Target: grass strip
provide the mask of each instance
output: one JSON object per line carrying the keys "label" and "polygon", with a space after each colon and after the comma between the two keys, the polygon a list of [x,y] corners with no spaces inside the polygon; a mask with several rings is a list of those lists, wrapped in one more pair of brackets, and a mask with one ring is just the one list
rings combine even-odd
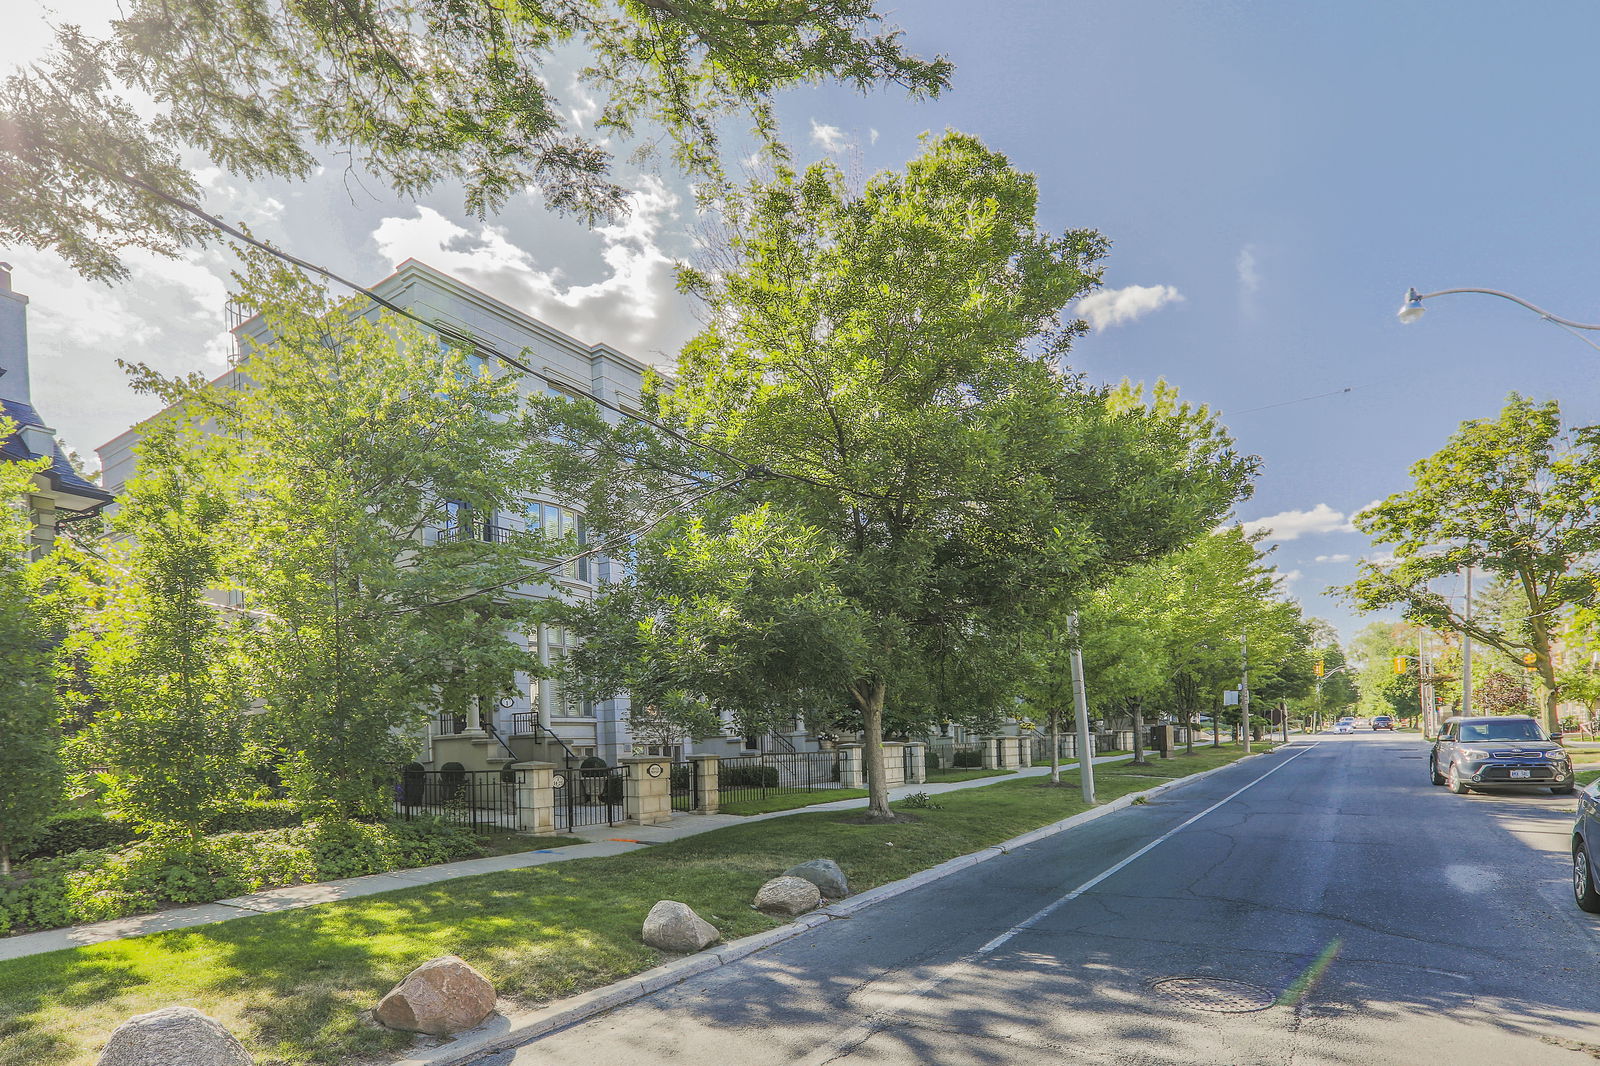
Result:
{"label": "grass strip", "polygon": [[964,769],[947,769],[927,772],[925,784],[952,783],[991,777],[1000,777],[1016,773],[1015,769],[962,768]]}
{"label": "grass strip", "polygon": [[739,815],[750,815],[788,810],[843,800],[864,798],[869,794],[863,789],[830,788],[801,793],[779,794],[765,797],[741,798],[722,804],[719,808],[720,813]]}
{"label": "grass strip", "polygon": [[[488,975],[510,1007],[525,1008],[612,982],[656,965],[662,957],[638,939],[645,913],[660,898],[687,902],[731,940],[777,924],[748,906],[758,885],[794,863],[826,856],[840,863],[856,891],[871,888],[1083,811],[1075,772],[1062,774],[1062,788],[1038,778],[1016,779],[936,797],[939,809],[915,810],[915,822],[863,825],[858,811],[808,813],[719,830],[619,856],[586,859],[466,878],[282,913],[77,948],[0,963],[0,1066],[90,1066],[111,1030],[129,1016],[173,1004],[194,1005],[226,1024],[263,1064],[329,1066],[395,1053],[412,1039],[368,1025],[361,1014],[413,967],[435,956],[456,952]],[[1151,787],[1151,777],[1176,778],[1232,762],[1243,751],[1226,747],[1138,767],[1116,764],[1096,768],[1097,791],[1102,802]]]}

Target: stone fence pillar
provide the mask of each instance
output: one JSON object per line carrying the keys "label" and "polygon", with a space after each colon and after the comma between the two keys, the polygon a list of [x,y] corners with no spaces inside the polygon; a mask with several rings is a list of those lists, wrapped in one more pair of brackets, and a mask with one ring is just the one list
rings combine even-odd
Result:
{"label": "stone fence pillar", "polygon": [[1014,757],[1008,760],[1008,765],[1020,768],[1027,768],[1031,766],[1031,743],[1029,737],[1022,735],[1003,738],[1011,747]]}
{"label": "stone fence pillar", "polygon": [[555,818],[555,799],[553,783],[554,764],[547,762],[519,762],[508,765],[507,769],[513,773],[516,799],[517,831],[552,836],[557,830]]}
{"label": "stone fence pillar", "polygon": [[918,784],[926,782],[926,767],[927,745],[919,740],[907,744],[906,749],[909,753],[908,757],[913,777],[905,783],[912,784]]}
{"label": "stone fence pillar", "polygon": [[997,769],[1005,767],[1003,742],[1005,738],[998,736],[987,736],[981,738],[982,748],[982,768],[987,769]]}
{"label": "stone fence pillar", "polygon": [[891,742],[886,741],[883,745],[886,787],[896,787],[906,783],[906,778],[904,770],[904,753],[905,745],[900,742]]}
{"label": "stone fence pillar", "polygon": [[643,825],[662,824],[672,818],[670,787],[671,759],[666,757],[645,756],[621,758],[618,763],[628,768],[624,786],[624,814],[627,821]]}
{"label": "stone fence pillar", "polygon": [[862,748],[861,744],[842,744],[837,747],[839,762],[840,786],[844,788],[861,789],[866,787]]}
{"label": "stone fence pillar", "polygon": [[695,770],[695,788],[694,805],[697,812],[703,814],[717,813],[720,806],[719,768],[720,758],[713,754],[696,754],[688,757]]}

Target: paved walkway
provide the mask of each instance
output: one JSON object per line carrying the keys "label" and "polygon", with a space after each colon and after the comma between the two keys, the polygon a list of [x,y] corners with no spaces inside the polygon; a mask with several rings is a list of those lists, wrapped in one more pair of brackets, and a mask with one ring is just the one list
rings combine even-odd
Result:
{"label": "paved walkway", "polygon": [[[864,808],[868,800],[856,798],[749,816],[677,814],[670,823],[652,826],[628,825],[585,827],[571,833],[588,843],[456,862],[313,884],[283,887],[210,903],[171,909],[152,914],[26,934],[0,939],[0,961],[153,933],[182,929],[265,913],[274,913],[465,877],[591,857],[615,855],[727,827],[810,812]],[[1049,766],[1039,766],[1002,775],[957,782],[913,784],[890,789],[891,801],[922,791],[932,795],[984,786],[1006,780],[1048,775]],[[1095,757],[1094,764],[1127,761],[1131,754]],[[1063,763],[1062,770],[1076,769],[1077,763]]]}

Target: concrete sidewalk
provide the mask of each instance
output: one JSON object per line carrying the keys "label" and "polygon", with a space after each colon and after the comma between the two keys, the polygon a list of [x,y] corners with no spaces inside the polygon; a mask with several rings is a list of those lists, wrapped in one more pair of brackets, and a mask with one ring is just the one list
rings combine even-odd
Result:
{"label": "concrete sidewalk", "polygon": [[[273,913],[483,874],[592,857],[615,855],[719,829],[805,813],[865,808],[867,799],[856,798],[749,816],[679,813],[668,823],[651,826],[628,825],[584,827],[570,833],[586,843],[275,889],[209,903],[171,909],[152,914],[0,938],[0,961],[153,933],[171,931],[266,913]],[[958,782],[903,785],[890,790],[891,801],[922,792],[934,795],[1049,774],[1049,766],[1039,766],[995,776]],[[1095,757],[1095,765],[1131,760],[1130,754]],[[1077,769],[1077,762],[1061,764],[1062,771]],[[1195,747],[1210,747],[1209,739]]]}

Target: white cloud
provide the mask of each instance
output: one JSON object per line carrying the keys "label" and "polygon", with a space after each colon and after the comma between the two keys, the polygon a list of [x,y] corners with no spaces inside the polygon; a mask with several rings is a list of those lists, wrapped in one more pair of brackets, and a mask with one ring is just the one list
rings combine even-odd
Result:
{"label": "white cloud", "polygon": [[814,118],[810,118],[810,138],[812,143],[829,153],[838,153],[851,146],[852,140],[840,127],[820,123]]}
{"label": "white cloud", "polygon": [[1242,295],[1249,296],[1257,292],[1261,284],[1261,277],[1258,269],[1254,246],[1248,244],[1240,250],[1236,262],[1236,271]]}
{"label": "white cloud", "polygon": [[1277,541],[1291,541],[1303,535],[1336,532],[1347,532],[1353,529],[1345,515],[1320,502],[1309,510],[1291,510],[1259,519],[1241,523],[1246,533],[1253,533],[1263,530],[1269,531],[1270,539]]}
{"label": "white cloud", "polygon": [[469,230],[430,208],[418,206],[415,217],[385,217],[372,234],[382,254],[394,264],[412,257],[454,276],[587,342],[603,341],[646,361],[652,352],[674,353],[694,330],[686,300],[676,292],[673,260],[658,244],[665,224],[676,219],[679,198],[656,178],[646,177],[629,197],[630,212],[615,224],[595,228],[605,272],[596,280],[578,282],[559,266],[543,266],[534,254],[513,242],[504,228],[488,224]]}
{"label": "white cloud", "polygon": [[1337,554],[1320,555],[1316,556],[1314,561],[1318,563],[1342,563],[1349,562],[1352,558],[1351,554],[1343,553],[1335,553]]}
{"label": "white cloud", "polygon": [[869,128],[869,144],[876,144],[880,135],[879,130],[875,128]]}
{"label": "white cloud", "polygon": [[1185,299],[1175,287],[1167,285],[1144,286],[1132,285],[1117,289],[1102,289],[1080,299],[1075,306],[1075,312],[1087,320],[1092,328],[1101,329],[1133,321],[1170,303],[1181,302]]}
{"label": "white cloud", "polygon": [[1276,580],[1281,586],[1286,588],[1298,581],[1303,577],[1303,572],[1299,569],[1294,569],[1286,572],[1282,571],[1277,572],[1276,576]]}

